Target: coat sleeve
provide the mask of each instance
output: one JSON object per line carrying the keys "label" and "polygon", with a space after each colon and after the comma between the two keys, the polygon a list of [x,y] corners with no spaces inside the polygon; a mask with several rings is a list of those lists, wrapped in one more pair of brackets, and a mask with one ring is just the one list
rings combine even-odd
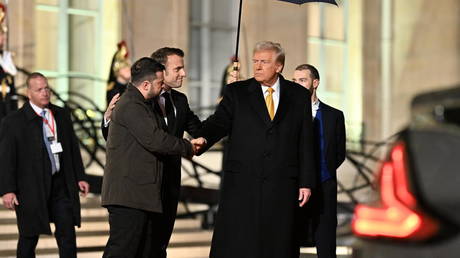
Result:
{"label": "coat sleeve", "polygon": [[185,131],[191,135],[192,137],[197,138],[200,129],[202,125],[202,123],[198,116],[191,110],[188,101],[186,97],[185,96],[185,101],[184,106],[186,107],[186,111],[185,118],[186,119],[185,124]]}
{"label": "coat sleeve", "polygon": [[336,159],[337,163],[336,165],[336,169],[344,162],[346,155],[346,132],[345,127],[344,116],[342,112],[340,112],[340,113],[337,120],[336,129],[336,134],[337,150],[336,155],[337,155]]}
{"label": "coat sleeve", "polygon": [[219,104],[214,114],[204,121],[201,129],[198,136],[206,138],[207,144],[197,155],[200,155],[225,136],[229,134],[232,125],[234,112],[235,98],[233,94],[233,86],[230,84],[224,94],[223,98]]}
{"label": "coat sleeve", "polygon": [[300,134],[300,142],[298,146],[298,150],[300,162],[299,181],[299,188],[314,188],[316,184],[316,166],[315,162],[313,149],[314,141],[314,134],[312,117],[311,102],[310,97],[308,97],[308,101],[304,104],[302,127]]}
{"label": "coat sleeve", "polygon": [[153,113],[148,111],[149,108],[139,103],[133,102],[117,110],[119,112],[121,112],[119,121],[121,125],[126,127],[140,145],[151,152],[166,155],[181,155],[185,157],[189,157],[193,155],[192,145],[187,140],[178,138],[169,134],[160,128],[158,126],[154,121],[155,118]]}
{"label": "coat sleeve", "polygon": [[0,196],[3,196],[5,193],[16,192],[17,188],[16,179],[17,181],[16,166],[16,152],[17,148],[15,138],[13,134],[13,130],[10,125],[6,117],[1,124],[0,131],[0,162],[1,166],[0,173]]}

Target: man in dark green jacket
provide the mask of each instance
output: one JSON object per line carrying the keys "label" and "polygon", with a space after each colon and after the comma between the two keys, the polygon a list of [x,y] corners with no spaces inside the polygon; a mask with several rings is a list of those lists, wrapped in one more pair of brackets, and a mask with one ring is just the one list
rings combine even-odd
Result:
{"label": "man in dark green jacket", "polygon": [[[153,257],[159,247],[156,235],[160,233],[154,228],[148,231],[148,227],[155,227],[156,221],[163,210],[161,199],[161,185],[163,174],[163,164],[160,157],[164,155],[181,155],[185,157],[192,157],[196,151],[194,144],[201,145],[203,139],[195,139],[190,142],[170,135],[164,130],[157,114],[153,112],[149,99],[158,96],[163,86],[163,74],[164,66],[150,58],[144,57],[134,63],[131,69],[132,81],[115,108],[112,115],[107,144],[107,158],[102,189],[102,204],[109,210],[110,236],[103,257],[137,257],[142,256]],[[146,232],[153,234],[148,236]]]}

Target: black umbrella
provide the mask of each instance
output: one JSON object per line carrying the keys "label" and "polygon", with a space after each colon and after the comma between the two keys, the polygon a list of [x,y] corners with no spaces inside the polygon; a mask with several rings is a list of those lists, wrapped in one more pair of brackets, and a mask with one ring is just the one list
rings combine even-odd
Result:
{"label": "black umbrella", "polygon": [[315,0],[317,1],[313,0],[277,0],[279,1],[283,1],[297,4],[301,5],[300,4],[311,2],[321,2],[328,3],[332,4],[337,5],[337,4],[335,0]]}
{"label": "black umbrella", "polygon": [[[238,25],[237,30],[236,49],[235,53],[235,57],[234,70],[238,70],[237,63],[239,61],[238,56],[239,41],[240,31],[241,16],[242,10],[242,1],[244,0],[240,0],[239,9]],[[301,5],[300,4],[311,2],[322,2],[337,5],[336,1],[334,0],[277,0],[279,1],[283,1],[297,4]]]}

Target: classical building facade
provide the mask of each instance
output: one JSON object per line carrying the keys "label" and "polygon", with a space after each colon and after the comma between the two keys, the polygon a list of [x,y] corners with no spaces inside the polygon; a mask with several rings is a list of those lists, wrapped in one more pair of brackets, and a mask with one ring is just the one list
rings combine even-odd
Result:
{"label": "classical building facade", "polygon": [[[364,138],[374,140],[383,140],[398,131],[409,121],[410,115],[409,105],[412,97],[418,93],[457,85],[460,81],[460,2],[456,0],[433,1],[429,0],[339,0],[339,7],[325,4],[311,4],[297,5],[275,0],[243,0],[240,53],[243,75],[248,76],[252,75],[251,60],[251,49],[258,40],[269,40],[281,43],[287,54],[284,76],[290,79],[296,64],[311,63],[318,67],[322,76],[319,94],[320,98],[345,112],[349,139]],[[119,40],[127,40],[132,60],[151,53],[155,49],[165,46],[176,46],[185,50],[188,73],[188,81],[182,90],[187,93],[193,107],[214,105],[219,93],[223,71],[234,52],[238,11],[238,0],[40,0],[8,1],[9,49],[15,53],[15,61],[18,66],[30,70],[42,71],[51,78],[50,83],[59,92],[77,92],[90,98],[101,108],[105,108],[105,81],[108,75],[111,57]]]}

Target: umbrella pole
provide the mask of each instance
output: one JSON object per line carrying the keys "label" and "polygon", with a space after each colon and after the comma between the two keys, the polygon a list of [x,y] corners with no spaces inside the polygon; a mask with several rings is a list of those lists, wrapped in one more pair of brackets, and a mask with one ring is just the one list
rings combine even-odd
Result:
{"label": "umbrella pole", "polygon": [[233,65],[233,70],[236,71],[238,70],[238,60],[239,62],[238,53],[239,45],[240,29],[241,23],[242,5],[242,0],[240,0],[239,7],[239,13],[238,20],[237,33],[236,46],[235,55],[235,59]]}

